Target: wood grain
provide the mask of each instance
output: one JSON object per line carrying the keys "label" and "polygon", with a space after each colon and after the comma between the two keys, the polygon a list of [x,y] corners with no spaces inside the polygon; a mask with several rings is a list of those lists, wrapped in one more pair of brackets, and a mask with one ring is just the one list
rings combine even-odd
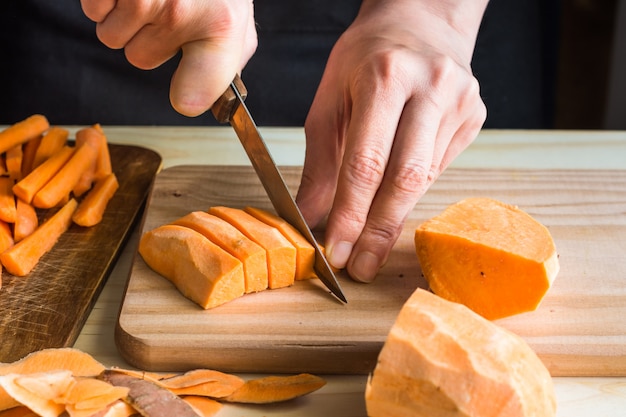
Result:
{"label": "wood grain", "polygon": [[[43,257],[33,271],[25,277],[14,277],[5,271],[2,275],[2,287],[0,291],[0,362],[9,362],[19,359],[29,353],[43,348],[72,346],[77,337],[136,221],[140,216],[154,178],[161,165],[161,158],[157,153],[141,147],[111,144],[110,149],[113,169],[119,181],[119,189],[110,202],[100,224],[90,228],[84,228],[74,225],[61,237],[53,249]],[[40,218],[44,220],[50,211],[39,211]]]}
{"label": "wood grain", "polygon": [[[247,295],[215,309],[205,311],[185,298],[166,280],[149,269],[138,255],[134,260],[116,331],[116,340],[122,356],[133,365],[149,370],[182,370],[206,366],[228,372],[264,372],[367,373],[372,370],[387,333],[402,305],[416,287],[426,287],[414,252],[413,230],[424,220],[437,214],[448,205],[469,196],[487,196],[518,205],[548,227],[553,235],[560,255],[561,271],[547,297],[537,311],[498,321],[501,325],[523,336],[536,351],[554,376],[595,376],[626,375],[626,170],[586,170],[448,169],[410,214],[403,232],[386,265],[373,284],[357,284],[341,273],[339,278],[349,303],[344,305],[335,300],[318,281],[299,282],[289,288]],[[158,175],[145,217],[144,231],[180,217],[193,210],[205,210],[212,205],[271,207],[251,167],[223,166],[180,166],[167,169]],[[294,192],[299,180],[300,168],[284,167],[282,173]]]}

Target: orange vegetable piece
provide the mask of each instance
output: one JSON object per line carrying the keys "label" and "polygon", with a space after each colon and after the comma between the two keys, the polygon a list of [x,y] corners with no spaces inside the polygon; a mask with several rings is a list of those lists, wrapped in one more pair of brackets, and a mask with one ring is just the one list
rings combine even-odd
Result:
{"label": "orange vegetable piece", "polygon": [[279,230],[274,227],[268,225],[252,216],[241,209],[221,206],[217,206],[209,208],[209,213],[217,216],[227,221],[237,228],[244,234],[267,250],[268,272],[268,278],[269,288],[274,289],[289,286],[293,284],[295,279],[296,249],[283,235]]}
{"label": "orange vegetable piece", "polygon": [[296,259],[295,280],[301,280],[318,277],[314,270],[315,258],[315,249],[298,230],[284,219],[272,213],[262,209],[254,207],[246,207],[244,210],[256,218],[277,229],[289,240],[296,249]]}
{"label": "orange vegetable piece", "polygon": [[21,173],[20,178],[22,178],[29,174],[32,171],[35,158],[36,152],[41,142],[43,135],[39,135],[23,144],[22,151],[23,155],[22,156]]}
{"label": "orange vegetable piece", "polygon": [[32,203],[33,198],[38,191],[51,180],[72,156],[75,149],[68,146],[64,146],[57,152],[43,163],[35,168],[30,174],[13,186],[13,193],[27,203]]}
{"label": "orange vegetable piece", "polygon": [[553,239],[545,227],[519,208],[486,198],[470,198],[450,206],[439,215],[423,223],[415,230],[415,243],[417,255],[424,275],[434,293],[448,300],[462,303],[487,318],[493,320],[536,309],[557,275],[559,268],[558,258]]}
{"label": "orange vegetable piece", "polygon": [[71,218],[77,206],[76,200],[72,199],[49,219],[43,223],[31,234],[7,250],[0,254],[0,260],[8,272],[16,276],[25,276],[33,269],[38,262],[40,258],[52,248],[62,234],[68,229],[71,224]]}
{"label": "orange vegetable piece", "polygon": [[243,267],[240,261],[199,233],[191,229],[176,225],[164,225],[147,232],[141,237],[139,245],[139,252],[148,266],[172,282],[182,294],[206,309],[218,306],[243,295],[245,288]]}
{"label": "orange vegetable piece", "polygon": [[366,387],[365,396],[367,415],[373,417],[400,416],[433,417],[441,416],[494,417],[498,416],[521,417],[539,416],[552,417],[556,412],[556,401],[552,378],[544,365],[524,340],[472,311],[462,304],[451,302],[423,289],[417,289],[402,308],[388,335]]}
{"label": "orange vegetable piece", "polygon": [[93,226],[101,222],[104,213],[109,202],[119,187],[116,175],[112,173],[107,176],[102,178],[97,181],[93,188],[80,203],[72,218],[75,223],[81,226],[88,227]]}
{"label": "orange vegetable piece", "polygon": [[53,155],[60,151],[63,147],[67,145],[67,140],[69,136],[69,131],[63,127],[51,126],[43,136],[36,150],[32,165],[32,169],[36,168]]}
{"label": "orange vegetable piece", "polygon": [[32,204],[36,207],[41,208],[49,208],[54,207],[70,194],[73,189],[80,178],[93,162],[97,156],[98,149],[94,143],[86,142],[76,149],[70,158],[61,168],[35,195],[32,200]]}
{"label": "orange vegetable piece", "polygon": [[326,383],[324,379],[317,376],[305,373],[296,375],[284,376],[272,376],[264,377],[247,381],[244,385],[232,394],[220,400],[228,402],[245,403],[253,403],[258,404],[280,402],[290,400],[311,393],[323,387]]}
{"label": "orange vegetable piece", "polygon": [[17,181],[21,179],[22,175],[22,167],[23,155],[22,144],[12,147],[6,152],[5,156],[5,160],[6,166],[9,176],[12,180]]}
{"label": "orange vegetable piece", "polygon": [[22,144],[44,133],[49,127],[49,123],[46,117],[42,115],[35,114],[0,131],[0,154],[5,152],[14,147]]}
{"label": "orange vegetable piece", "polygon": [[0,411],[0,417],[39,417],[38,415],[28,408],[24,406],[18,406],[5,410]]}
{"label": "orange vegetable piece", "polygon": [[4,222],[5,221],[0,220],[0,253],[13,246],[14,242],[13,233],[8,223]]}
{"label": "orange vegetable piece", "polygon": [[15,242],[18,242],[35,231],[39,224],[38,217],[35,208],[30,204],[18,198],[16,201],[16,217],[13,234]]}
{"label": "orange vegetable piece", "polygon": [[97,160],[95,174],[96,179],[102,178],[112,173],[112,165],[108,145],[108,141],[104,131],[100,124],[93,125],[93,129],[97,131],[101,134],[100,141],[101,146],[100,147]]}
{"label": "orange vegetable piece", "polygon": [[266,250],[255,242],[250,239],[235,227],[226,221],[218,217],[205,212],[196,211],[189,214],[173,222],[172,224],[188,227],[200,233],[242,262],[245,280],[245,293],[257,292],[267,289],[268,285],[268,270]]}
{"label": "orange vegetable piece", "polygon": [[0,177],[0,220],[4,221],[8,223],[15,223],[17,214],[16,211],[16,205],[13,190],[12,191],[13,184],[13,180],[8,177]]}

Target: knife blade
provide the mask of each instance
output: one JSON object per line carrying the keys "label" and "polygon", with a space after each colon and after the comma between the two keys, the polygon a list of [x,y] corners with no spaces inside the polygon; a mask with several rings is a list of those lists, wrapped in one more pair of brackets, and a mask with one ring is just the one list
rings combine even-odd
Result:
{"label": "knife blade", "polygon": [[247,91],[238,74],[227,90],[218,100],[211,109],[216,119],[221,123],[229,122],[233,127],[245,150],[264,188],[278,215],[297,229],[311,244],[315,250],[315,260],[314,269],[322,283],[342,302],[347,303],[347,300],[335,275],[314,236],[304,219],[268,149],[244,101]]}

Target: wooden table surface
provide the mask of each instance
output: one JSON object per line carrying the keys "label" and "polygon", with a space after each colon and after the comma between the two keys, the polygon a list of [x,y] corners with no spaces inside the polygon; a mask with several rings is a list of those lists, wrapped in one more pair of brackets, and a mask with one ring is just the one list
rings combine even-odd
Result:
{"label": "wooden table surface", "polygon": [[[626,132],[570,131],[483,131],[472,145],[452,165],[463,168],[562,168],[585,169],[626,169]],[[229,127],[207,128],[183,127],[126,127],[104,126],[106,133],[112,143],[140,145],[158,151],[163,159],[163,168],[179,165],[196,164],[233,164],[248,165],[249,162],[236,137]],[[220,416],[277,416],[298,415],[302,417],[328,415],[348,417],[362,417],[366,415],[364,401],[365,376],[326,375],[329,384],[312,395],[289,403],[272,406],[255,406],[251,407],[229,406],[220,411]],[[88,352],[107,366],[128,366],[118,354],[113,335],[122,296],[138,238],[136,231],[127,244],[74,347]],[[554,379],[558,400],[558,417],[598,416],[603,417],[624,416],[626,408],[626,377],[614,378],[567,377]],[[262,132],[278,165],[302,165],[304,156],[304,136],[302,128],[263,128]]]}

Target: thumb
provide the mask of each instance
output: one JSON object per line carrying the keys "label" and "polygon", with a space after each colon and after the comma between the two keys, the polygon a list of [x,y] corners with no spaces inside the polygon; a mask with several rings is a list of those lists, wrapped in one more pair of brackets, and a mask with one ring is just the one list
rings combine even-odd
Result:
{"label": "thumb", "polygon": [[170,100],[174,109],[185,116],[194,117],[206,112],[224,92],[235,76],[240,70],[241,54],[235,49],[229,48],[228,44],[219,46],[207,40],[200,40],[187,43],[182,46],[182,57],[172,79],[170,90]]}

